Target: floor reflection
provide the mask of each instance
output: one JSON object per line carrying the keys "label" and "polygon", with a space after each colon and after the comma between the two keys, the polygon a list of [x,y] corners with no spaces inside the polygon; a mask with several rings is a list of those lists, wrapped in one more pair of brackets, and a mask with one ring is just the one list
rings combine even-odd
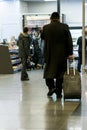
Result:
{"label": "floor reflection", "polygon": [[49,130],[50,128],[54,129],[54,128],[58,130],[80,130],[77,128],[82,128],[80,127],[81,123],[80,124],[79,126],[79,122],[81,122],[81,104],[79,101],[71,101],[73,102],[67,101],[65,102],[63,98],[59,99],[56,98],[55,94],[51,97],[53,98],[49,98],[49,100],[45,107],[45,112],[46,126],[46,130]]}

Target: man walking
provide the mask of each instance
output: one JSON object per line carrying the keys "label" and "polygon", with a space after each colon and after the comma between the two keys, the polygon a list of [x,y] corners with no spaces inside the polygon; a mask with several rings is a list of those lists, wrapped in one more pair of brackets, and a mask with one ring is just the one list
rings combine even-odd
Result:
{"label": "man walking", "polygon": [[58,98],[62,97],[61,96],[62,88],[63,79],[63,75],[66,70],[67,61],[67,57],[71,58],[72,60],[73,56],[73,52],[72,39],[69,29],[68,25],[61,23],[60,20],[59,14],[58,12],[54,12],[52,13],[50,18],[51,22],[50,24],[44,26],[42,32],[41,37],[44,41],[44,53],[45,63],[44,76],[46,83],[47,87],[48,85],[48,90],[49,90],[47,94],[49,96],[53,96],[51,95],[55,92],[56,93]]}

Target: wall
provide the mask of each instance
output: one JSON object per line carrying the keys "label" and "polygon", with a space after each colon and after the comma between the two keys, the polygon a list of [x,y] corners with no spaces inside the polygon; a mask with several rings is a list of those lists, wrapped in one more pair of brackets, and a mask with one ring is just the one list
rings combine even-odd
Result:
{"label": "wall", "polygon": [[79,0],[75,1],[77,0],[72,0],[68,1],[66,0],[62,0],[61,3],[61,12],[65,14],[66,14],[66,22],[71,26],[81,26],[82,24],[82,2]]}
{"label": "wall", "polygon": [[6,1],[8,2],[4,1],[2,2],[0,2],[0,38],[1,40],[5,38],[10,40],[11,35],[16,36],[17,38],[18,31],[20,27],[19,24],[20,26],[19,22],[20,24],[20,15],[19,11],[20,5],[18,1],[16,2]]}
{"label": "wall", "polygon": [[41,13],[42,14],[51,14],[52,12],[57,11],[57,2],[53,1],[55,2],[29,2],[28,7],[29,7],[28,10],[29,13],[34,13],[37,14],[35,13],[39,14]]}

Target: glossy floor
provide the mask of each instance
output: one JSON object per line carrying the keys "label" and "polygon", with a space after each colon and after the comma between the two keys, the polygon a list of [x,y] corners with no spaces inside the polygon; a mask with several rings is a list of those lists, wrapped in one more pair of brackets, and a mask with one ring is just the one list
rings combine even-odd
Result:
{"label": "glossy floor", "polygon": [[82,76],[82,98],[81,102],[79,101],[65,101],[62,99],[64,98],[56,100],[56,95],[54,94],[52,98],[48,98],[47,95],[47,93],[48,91],[43,78],[43,70],[30,70],[32,71],[28,71],[30,79],[29,81],[21,81],[20,78],[20,72],[15,74],[4,75],[0,75],[0,130],[87,130],[87,76],[86,74]]}

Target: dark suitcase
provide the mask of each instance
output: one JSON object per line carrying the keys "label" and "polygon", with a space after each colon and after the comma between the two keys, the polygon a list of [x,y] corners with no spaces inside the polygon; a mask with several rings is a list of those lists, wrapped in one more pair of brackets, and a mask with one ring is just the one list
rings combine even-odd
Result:
{"label": "dark suitcase", "polygon": [[75,69],[75,64],[74,67],[71,69],[69,66],[69,60],[67,60],[67,72],[65,72],[63,79],[63,87],[64,99],[81,99],[81,77],[79,72]]}

